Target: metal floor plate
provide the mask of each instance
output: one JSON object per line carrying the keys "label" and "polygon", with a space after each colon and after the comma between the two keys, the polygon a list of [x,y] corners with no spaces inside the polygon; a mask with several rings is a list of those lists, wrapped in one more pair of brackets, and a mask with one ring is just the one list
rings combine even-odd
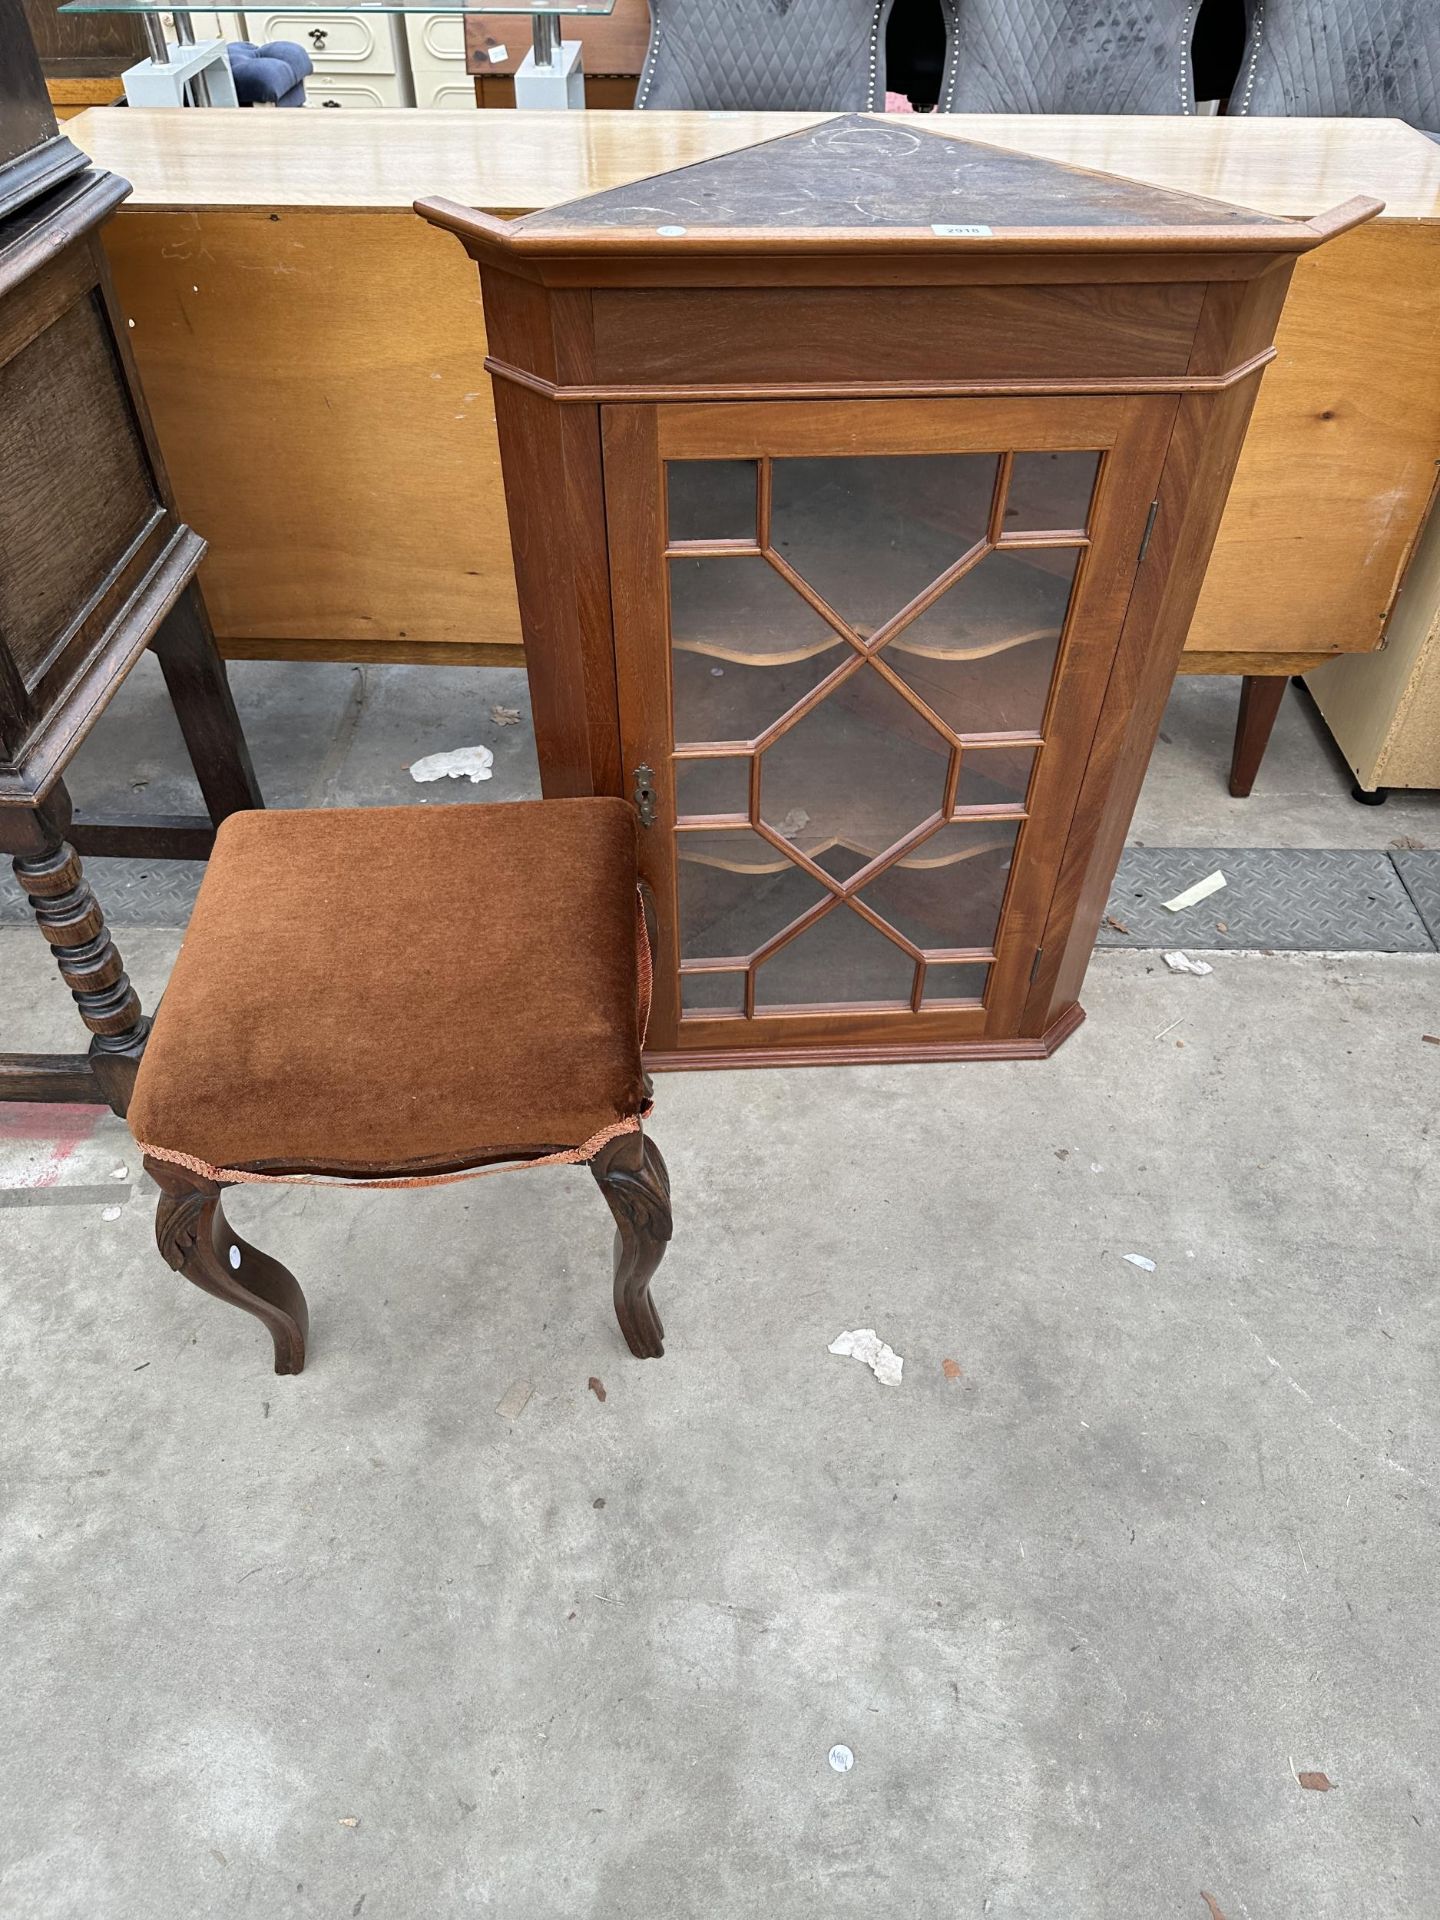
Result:
{"label": "metal floor plate", "polygon": [[[1097,944],[1146,949],[1430,952],[1440,948],[1440,852],[1265,849],[1131,849],[1124,853]],[[204,871],[203,863],[95,859],[86,862],[86,871],[111,926],[185,927]],[[0,925],[23,925],[32,919],[23,894],[6,868],[0,865]],[[1226,874],[1227,888],[1175,914],[1162,903],[1218,868]]]}
{"label": "metal floor plate", "polygon": [[[1401,855],[1365,850],[1129,848],[1124,852],[1097,944],[1147,949],[1399,952],[1434,952],[1438,945],[1395,866]],[[1225,874],[1227,886],[1190,907],[1172,913],[1162,904],[1218,869]]]}
{"label": "metal floor plate", "polygon": [[[96,858],[84,861],[85,874],[111,927],[142,926],[185,928],[205,869],[204,862]],[[24,895],[6,862],[0,863],[0,926],[28,922],[33,918]]]}
{"label": "metal floor plate", "polygon": [[1421,916],[1436,947],[1440,949],[1440,851],[1396,851],[1391,857],[1412,902]]}

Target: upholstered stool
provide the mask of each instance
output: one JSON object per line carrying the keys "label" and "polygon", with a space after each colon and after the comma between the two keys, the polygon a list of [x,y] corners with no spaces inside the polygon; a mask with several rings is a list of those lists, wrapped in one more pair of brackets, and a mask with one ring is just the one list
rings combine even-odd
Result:
{"label": "upholstered stool", "polygon": [[161,1192],[156,1228],[161,1253],[189,1281],[260,1318],[274,1338],[277,1373],[302,1370],[309,1315],[294,1276],[232,1233],[220,1205],[225,1186],[259,1181],[396,1187],[440,1184],[510,1165],[588,1164],[617,1221],[614,1298],[621,1330],[635,1355],[660,1356],[663,1329],[647,1292],[671,1232],[667,1169],[641,1125],[651,1103],[640,1054],[650,989],[650,946],[637,883],[635,814],[625,801],[599,798],[526,803],[236,813],[221,826],[183,945],[141,1061],[127,1119]]}

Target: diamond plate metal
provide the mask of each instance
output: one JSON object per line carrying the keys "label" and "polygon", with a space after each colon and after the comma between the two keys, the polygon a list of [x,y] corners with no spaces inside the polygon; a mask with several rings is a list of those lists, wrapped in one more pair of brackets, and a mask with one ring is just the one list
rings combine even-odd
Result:
{"label": "diamond plate metal", "polygon": [[[85,859],[84,872],[111,927],[142,926],[185,928],[206,866],[201,862],[96,858]],[[29,922],[33,919],[25,897],[6,862],[0,864],[0,926]]]}
{"label": "diamond plate metal", "polygon": [[1434,944],[1440,949],[1440,851],[1396,851],[1390,856],[1413,903],[1425,924]]}
{"label": "diamond plate metal", "polygon": [[[1229,950],[1432,952],[1437,946],[1387,852],[1362,850],[1133,848],[1125,850],[1107,908],[1107,917],[1128,930],[1102,924],[1098,945],[1139,948],[1174,947],[1194,951]],[[1227,888],[1178,913],[1169,912],[1162,903],[1219,868],[1226,875]]]}
{"label": "diamond plate metal", "polygon": [[[1102,924],[1097,945],[1143,949],[1181,947],[1195,951],[1267,949],[1285,951],[1431,952],[1440,948],[1440,852],[1265,849],[1126,849],[1106,911],[1128,931]],[[184,928],[205,870],[202,862],[159,862],[93,858],[84,867],[112,927],[141,926]],[[1227,875],[1226,889],[1174,915],[1161,903],[1218,868]],[[8,867],[0,864],[0,926],[30,923],[30,910]]]}

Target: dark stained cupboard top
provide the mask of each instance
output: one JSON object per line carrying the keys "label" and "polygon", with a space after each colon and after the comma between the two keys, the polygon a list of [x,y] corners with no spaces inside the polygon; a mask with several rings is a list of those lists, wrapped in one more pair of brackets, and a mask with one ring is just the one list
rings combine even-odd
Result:
{"label": "dark stained cupboard top", "polygon": [[514,222],[517,235],[665,228],[787,230],[970,228],[978,229],[1246,227],[1285,231],[1293,223],[1265,214],[926,130],[922,115],[898,125],[853,114],[670,172],[540,211]]}
{"label": "dark stained cupboard top", "polygon": [[605,283],[630,270],[633,284],[659,284],[692,273],[698,260],[750,258],[752,284],[766,275],[776,283],[857,257],[904,256],[911,271],[948,261],[947,271],[967,272],[977,256],[1008,254],[1247,254],[1273,257],[1304,252],[1381,210],[1381,202],[1358,197],[1311,220],[1292,220],[928,130],[923,115],[907,119],[845,115],[633,183],[506,221],[440,197],[414,203],[422,216],[460,236],[476,259],[505,257],[513,271],[529,260],[543,279],[551,262],[562,266],[566,284],[586,284],[582,274],[603,261]]}

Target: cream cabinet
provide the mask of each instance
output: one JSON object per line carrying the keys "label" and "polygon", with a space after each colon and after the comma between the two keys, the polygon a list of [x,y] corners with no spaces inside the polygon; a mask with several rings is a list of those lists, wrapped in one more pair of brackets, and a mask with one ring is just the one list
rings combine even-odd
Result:
{"label": "cream cabinet", "polygon": [[246,13],[252,39],[259,44],[277,40],[301,44],[315,64],[315,78],[325,75],[395,76],[397,69],[396,49],[390,29],[392,17],[354,13],[322,12],[303,5],[264,13]]}
{"label": "cream cabinet", "polygon": [[305,83],[306,107],[334,110],[347,108],[374,109],[409,105],[397,75],[373,74],[322,73],[317,70]]}
{"label": "cream cabinet", "polygon": [[405,27],[414,82],[415,104],[423,108],[460,109],[475,106],[474,86],[465,69],[464,16],[458,14],[405,15]]}
{"label": "cream cabinet", "polygon": [[[452,13],[400,16],[369,12],[323,10],[300,1],[282,10],[190,14],[195,37],[265,43],[276,40],[297,43],[308,53],[316,69],[305,85],[306,105],[328,109],[418,106],[441,109],[473,108],[474,88],[465,66],[464,16]],[[168,38],[177,39],[172,14],[161,16]]]}

